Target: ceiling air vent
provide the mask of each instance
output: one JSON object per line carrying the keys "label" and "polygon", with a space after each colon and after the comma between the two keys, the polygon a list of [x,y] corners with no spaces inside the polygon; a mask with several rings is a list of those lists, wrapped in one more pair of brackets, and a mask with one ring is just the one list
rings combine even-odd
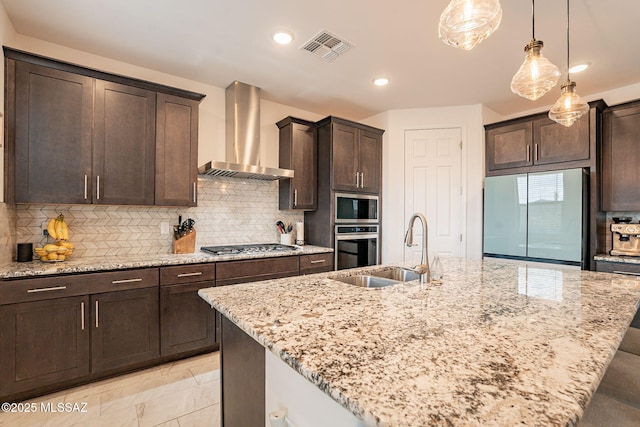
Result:
{"label": "ceiling air vent", "polygon": [[301,47],[302,50],[305,50],[328,61],[331,61],[348,50],[353,46],[349,42],[325,30],[321,30],[317,35],[312,38]]}

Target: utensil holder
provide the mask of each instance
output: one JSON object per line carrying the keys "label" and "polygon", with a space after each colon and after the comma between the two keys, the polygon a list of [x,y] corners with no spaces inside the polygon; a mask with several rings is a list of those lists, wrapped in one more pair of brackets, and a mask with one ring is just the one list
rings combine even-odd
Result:
{"label": "utensil holder", "polygon": [[283,245],[293,245],[293,235],[290,233],[280,234],[280,243]]}
{"label": "utensil holder", "polygon": [[196,229],[184,235],[174,238],[173,247],[173,254],[182,254],[193,253],[195,252],[196,234]]}

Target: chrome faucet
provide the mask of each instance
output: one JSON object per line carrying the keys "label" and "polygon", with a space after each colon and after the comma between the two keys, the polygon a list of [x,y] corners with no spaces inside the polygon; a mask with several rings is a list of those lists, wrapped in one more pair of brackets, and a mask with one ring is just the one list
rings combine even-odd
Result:
{"label": "chrome faucet", "polygon": [[414,213],[410,219],[407,231],[405,235],[404,242],[408,248],[418,245],[413,243],[413,228],[415,220],[419,218],[422,225],[423,230],[422,243],[421,263],[411,269],[420,275],[420,283],[422,284],[431,282],[428,255],[428,228],[427,221],[424,215],[420,213]]}

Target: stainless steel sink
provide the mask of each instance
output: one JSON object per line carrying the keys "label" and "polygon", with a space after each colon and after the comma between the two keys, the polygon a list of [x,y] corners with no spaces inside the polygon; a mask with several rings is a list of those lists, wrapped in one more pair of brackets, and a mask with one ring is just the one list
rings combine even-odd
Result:
{"label": "stainless steel sink", "polygon": [[398,267],[393,268],[369,273],[373,276],[381,278],[385,278],[398,281],[405,282],[419,279],[420,275],[413,271],[404,268]]}
{"label": "stainless steel sink", "polygon": [[357,275],[353,276],[333,279],[344,283],[367,288],[379,288],[394,285],[401,282],[398,280],[394,280],[387,278],[380,277],[376,277],[369,275]]}

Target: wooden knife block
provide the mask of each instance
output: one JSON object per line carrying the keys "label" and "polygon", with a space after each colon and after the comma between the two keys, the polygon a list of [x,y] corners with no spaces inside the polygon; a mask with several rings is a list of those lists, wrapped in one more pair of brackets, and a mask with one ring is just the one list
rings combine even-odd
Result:
{"label": "wooden knife block", "polygon": [[195,228],[193,231],[182,236],[177,239],[174,238],[173,245],[173,254],[180,254],[195,253],[196,232]]}

